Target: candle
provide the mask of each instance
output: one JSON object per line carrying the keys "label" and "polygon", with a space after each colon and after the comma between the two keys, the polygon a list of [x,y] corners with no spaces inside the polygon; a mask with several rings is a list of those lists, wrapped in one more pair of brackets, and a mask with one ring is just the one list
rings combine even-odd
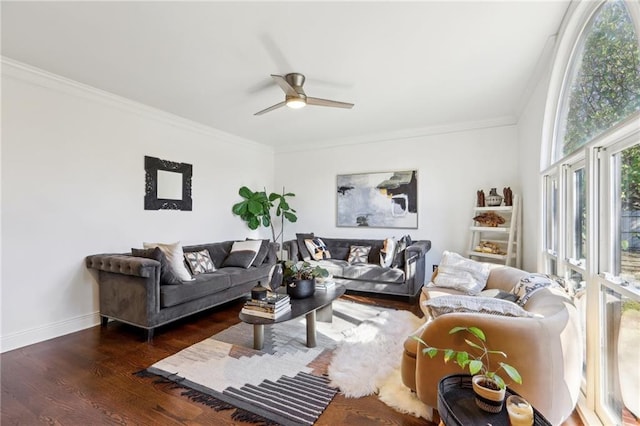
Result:
{"label": "candle", "polygon": [[507,402],[506,404],[511,426],[529,426],[533,425],[534,414],[532,406],[524,399],[518,396],[512,395],[507,398]]}

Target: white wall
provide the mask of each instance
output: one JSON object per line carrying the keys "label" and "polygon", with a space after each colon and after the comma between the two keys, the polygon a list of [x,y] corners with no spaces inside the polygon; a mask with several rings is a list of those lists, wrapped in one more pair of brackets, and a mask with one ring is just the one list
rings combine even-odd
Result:
{"label": "white wall", "polygon": [[[243,238],[252,234],[243,222],[231,214],[231,205],[240,199],[236,192],[241,185],[260,187],[274,183],[273,149],[231,136],[8,60],[2,60],[2,198],[1,349],[5,351],[98,324],[97,284],[84,265],[84,257],[89,254],[108,252],[126,252],[132,247],[140,247],[143,241],[181,241],[185,244]],[[193,164],[193,211],[144,211],[144,155]]]}
{"label": "white wall", "polygon": [[[501,189],[509,185],[515,193],[519,193],[519,181],[516,126],[504,126],[395,140],[304,151],[276,153],[276,187],[286,186],[286,190],[297,194],[291,205],[298,210],[299,221],[294,224],[287,224],[285,239],[293,238],[296,232],[313,232],[319,236],[338,237],[382,238],[410,234],[413,239],[430,239],[433,247],[427,256],[427,270],[431,271],[431,265],[439,263],[443,250],[451,250],[463,253],[469,242],[469,230],[477,189],[484,189],[486,194],[492,186]],[[336,228],[336,175],[341,174],[418,169],[418,229]]]}
{"label": "white wall", "polygon": [[517,130],[520,184],[525,202],[523,210],[523,268],[528,271],[539,271],[538,262],[541,249],[541,234],[542,192],[540,175],[544,117],[549,83],[551,64],[551,53],[555,44],[555,38],[551,38],[548,44],[539,65],[536,83],[522,112],[518,123]]}

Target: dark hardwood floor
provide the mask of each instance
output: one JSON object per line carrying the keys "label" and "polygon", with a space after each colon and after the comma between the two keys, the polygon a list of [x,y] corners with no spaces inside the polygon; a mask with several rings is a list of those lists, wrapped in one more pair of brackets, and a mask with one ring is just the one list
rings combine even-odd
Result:
{"label": "dark hardwood floor", "polygon": [[[207,406],[194,402],[180,395],[181,390],[134,374],[159,360],[202,340],[238,322],[238,314],[243,302],[236,301],[157,329],[153,343],[146,344],[142,330],[112,321],[105,330],[99,326],[2,354],[1,359],[1,411],[0,424],[5,425],[32,425],[36,424],[69,425],[98,425],[109,424],[132,425],[227,425],[238,424],[231,419],[231,411],[218,412]],[[319,419],[317,425],[432,425],[433,423],[395,412],[373,396],[350,400],[338,394]],[[419,315],[417,304],[404,301],[354,296],[343,296],[348,299],[409,310]],[[564,426],[583,425],[575,413]]]}

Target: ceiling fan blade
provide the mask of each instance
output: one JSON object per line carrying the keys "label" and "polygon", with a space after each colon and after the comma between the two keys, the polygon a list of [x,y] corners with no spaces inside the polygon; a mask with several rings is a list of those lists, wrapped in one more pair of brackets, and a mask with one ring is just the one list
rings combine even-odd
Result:
{"label": "ceiling fan blade", "polygon": [[286,105],[286,102],[284,101],[279,103],[278,103],[269,107],[254,114],[255,116],[264,114],[271,111]]}
{"label": "ceiling fan blade", "polygon": [[286,95],[291,96],[295,96],[295,97],[299,96],[298,92],[289,84],[283,76],[278,75],[274,75],[272,74],[271,76],[274,80],[280,87],[285,93]]}
{"label": "ceiling fan blade", "polygon": [[351,109],[354,105],[353,103],[349,103],[337,101],[318,98],[311,97],[307,97],[307,104],[310,105],[332,107]]}

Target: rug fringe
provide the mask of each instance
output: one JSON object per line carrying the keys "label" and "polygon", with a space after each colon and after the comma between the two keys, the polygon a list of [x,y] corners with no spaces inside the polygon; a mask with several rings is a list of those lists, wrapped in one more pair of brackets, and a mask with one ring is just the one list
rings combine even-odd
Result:
{"label": "rug fringe", "polygon": [[242,409],[238,408],[231,416],[234,421],[239,421],[243,422],[256,424],[259,426],[277,426],[280,424],[271,420],[270,420],[258,415]]}
{"label": "rug fringe", "polygon": [[143,378],[154,378],[154,384],[172,384],[171,389],[185,389],[180,395],[188,397],[192,401],[206,405],[216,411],[222,411],[235,409],[231,416],[234,421],[256,424],[258,426],[278,426],[278,423],[243,409],[239,408],[208,394],[191,388],[182,384],[178,381],[160,376],[145,369],[134,373],[135,376]]}

